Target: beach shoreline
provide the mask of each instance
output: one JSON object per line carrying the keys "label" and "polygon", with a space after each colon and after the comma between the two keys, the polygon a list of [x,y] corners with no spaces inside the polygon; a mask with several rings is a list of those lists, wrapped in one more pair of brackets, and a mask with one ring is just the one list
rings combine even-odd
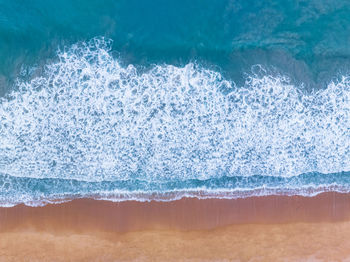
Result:
{"label": "beach shoreline", "polygon": [[350,241],[347,237],[350,233],[350,194],[330,192],[311,197],[291,196],[269,196],[238,199],[205,199],[185,198],[180,200],[167,202],[141,202],[133,201],[115,202],[87,199],[78,199],[59,204],[51,204],[41,207],[31,207],[23,205],[7,208],[0,208],[0,261],[25,261],[28,257],[36,261],[249,261],[345,261],[350,255]]}
{"label": "beach shoreline", "polygon": [[115,202],[104,200],[96,200],[87,198],[75,199],[60,204],[48,204],[44,206],[33,207],[22,204],[11,207],[0,207],[0,232],[10,230],[27,225],[40,230],[53,229],[70,230],[75,228],[81,231],[95,229],[99,231],[125,232],[150,229],[206,230],[236,224],[265,224],[311,222],[338,222],[350,220],[350,194],[333,192],[325,192],[312,197],[276,195],[229,199],[212,198],[208,199],[188,198],[172,201],[127,201]]}

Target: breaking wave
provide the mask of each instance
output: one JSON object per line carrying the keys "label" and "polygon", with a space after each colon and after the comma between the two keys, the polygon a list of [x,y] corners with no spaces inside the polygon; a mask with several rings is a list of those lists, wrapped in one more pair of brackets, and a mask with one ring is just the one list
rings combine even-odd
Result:
{"label": "breaking wave", "polygon": [[[270,75],[258,66],[259,73],[251,73],[243,86],[237,86],[232,80],[226,79],[219,73],[191,63],[181,67],[169,65],[155,65],[151,68],[141,70],[133,65],[124,66],[110,53],[111,41],[100,38],[76,44],[57,53],[57,61],[46,65],[41,75],[28,80],[18,80],[13,92],[0,99],[0,189],[0,203],[50,198],[50,186],[45,187],[45,181],[65,181],[72,186],[54,193],[54,197],[99,195],[112,193],[124,183],[123,191],[126,195],[140,190],[150,195],[180,189],[184,192],[196,190],[196,183],[189,185],[189,181],[198,181],[204,193],[211,190],[236,191],[231,179],[248,178],[244,186],[248,191],[260,188],[273,178],[278,180],[276,188],[282,191],[291,187],[290,181],[304,174],[317,174],[318,179],[326,179],[327,184],[318,183],[323,189],[334,184],[333,176],[347,177],[350,169],[350,78],[344,76],[339,81],[329,83],[327,88],[308,92],[304,91],[302,86],[295,86],[284,75]],[[218,188],[207,181],[218,180],[223,181]],[[98,185],[95,189],[83,190],[84,185]],[[298,187],[309,186],[306,178]],[[23,186],[34,180],[35,187]],[[182,184],[186,186],[172,187],[168,184]],[[40,197],[29,198],[39,192]],[[336,179],[337,184],[342,187],[340,179]],[[143,181],[135,185],[131,181]],[[251,178],[256,178],[255,184],[251,182]],[[9,201],[17,196],[17,201]]]}

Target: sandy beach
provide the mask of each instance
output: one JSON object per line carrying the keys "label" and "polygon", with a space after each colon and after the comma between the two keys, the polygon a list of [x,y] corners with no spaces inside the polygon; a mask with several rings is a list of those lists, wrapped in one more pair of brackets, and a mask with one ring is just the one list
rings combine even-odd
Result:
{"label": "sandy beach", "polygon": [[22,205],[0,209],[0,261],[346,261],[350,259],[350,194],[324,193],[315,197],[283,196],[255,197],[232,200],[209,199],[205,200],[185,199],[169,202],[144,202],[128,201],[117,203],[87,199],[80,199],[61,204],[52,204],[41,207],[30,207]]}

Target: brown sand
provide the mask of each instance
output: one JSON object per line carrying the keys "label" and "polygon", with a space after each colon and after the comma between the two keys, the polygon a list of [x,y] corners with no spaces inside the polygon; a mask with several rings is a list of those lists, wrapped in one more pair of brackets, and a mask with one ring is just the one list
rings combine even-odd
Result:
{"label": "brown sand", "polygon": [[141,202],[129,201],[118,203],[85,199],[72,201],[67,203],[34,208],[21,205],[10,208],[0,208],[0,261],[350,261],[350,194],[324,193],[312,198],[280,196],[260,197],[232,200],[212,199],[208,200],[186,199],[170,202]]}

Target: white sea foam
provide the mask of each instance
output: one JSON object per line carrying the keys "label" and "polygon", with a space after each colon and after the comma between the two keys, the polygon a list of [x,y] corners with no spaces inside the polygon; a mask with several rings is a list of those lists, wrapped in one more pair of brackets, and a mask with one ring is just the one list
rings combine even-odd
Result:
{"label": "white sea foam", "polygon": [[285,76],[253,75],[247,78],[244,86],[237,87],[232,81],[224,79],[220,73],[208,70],[193,64],[177,67],[169,65],[157,65],[145,72],[140,72],[132,65],[124,67],[109,52],[109,42],[102,39],[95,39],[87,43],[80,43],[58,53],[58,61],[46,66],[42,75],[27,81],[19,81],[14,92],[0,102],[0,171],[11,176],[39,178],[64,178],[92,181],[139,179],[150,181],[205,179],[224,175],[231,176],[245,176],[258,175],[287,177],[310,172],[333,173],[350,170],[350,78],[344,76],[339,82],[331,82],[327,88],[306,94],[301,87],[292,85]]}
{"label": "white sea foam", "polygon": [[276,196],[296,196],[313,197],[321,193],[327,192],[350,193],[350,188],[347,186],[341,186],[334,184],[329,184],[325,185],[307,185],[296,188],[262,187],[252,189],[244,188],[236,188],[232,189],[222,188],[213,189],[203,188],[191,188],[180,190],[172,190],[161,192],[152,192],[143,190],[131,191],[123,190],[105,191],[81,194],[77,193],[55,194],[39,197],[34,195],[30,192],[20,195],[12,195],[6,198],[0,198],[0,207],[12,207],[18,204],[24,204],[28,206],[43,206],[47,204],[59,204],[70,201],[75,199],[86,198],[116,202],[130,201],[147,202],[153,201],[164,202],[179,200],[183,198],[212,199],[236,199],[252,197],[257,197],[273,195]]}

